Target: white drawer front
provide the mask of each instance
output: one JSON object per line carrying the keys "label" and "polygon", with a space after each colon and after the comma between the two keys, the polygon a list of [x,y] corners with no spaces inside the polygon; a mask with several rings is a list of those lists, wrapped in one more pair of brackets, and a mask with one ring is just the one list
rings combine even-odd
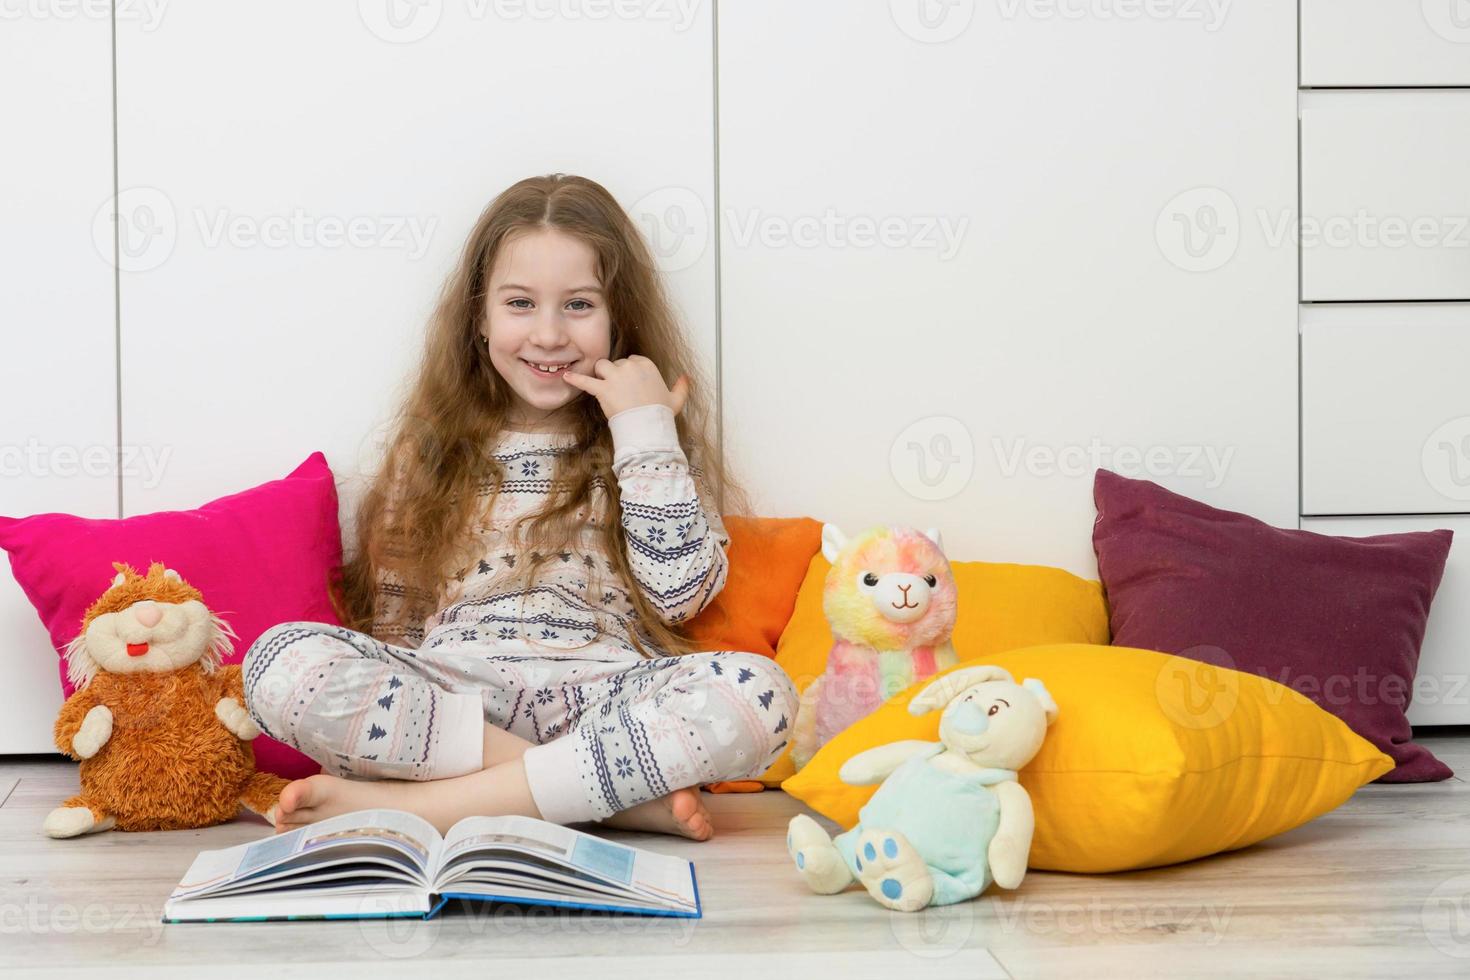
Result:
{"label": "white drawer front", "polygon": [[1310,301],[1470,299],[1470,91],[1305,92],[1301,94],[1301,266],[1303,299]]}
{"label": "white drawer front", "polygon": [[1303,86],[1437,86],[1470,85],[1470,0],[1300,0],[1301,82]]}
{"label": "white drawer front", "polygon": [[1302,511],[1306,515],[1470,513],[1470,304],[1431,303],[1301,307]]}
{"label": "white drawer front", "polygon": [[1470,611],[1470,517],[1372,518],[1303,518],[1302,529],[1328,534],[1357,536],[1448,528],[1456,534],[1443,578],[1433,601],[1408,716],[1414,725],[1461,725],[1470,723]]}

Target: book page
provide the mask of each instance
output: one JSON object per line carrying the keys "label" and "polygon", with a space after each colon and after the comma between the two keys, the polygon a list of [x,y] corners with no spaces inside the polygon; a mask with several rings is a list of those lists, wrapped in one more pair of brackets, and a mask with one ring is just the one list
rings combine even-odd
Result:
{"label": "book page", "polygon": [[505,867],[498,858],[506,857],[506,851],[527,856],[537,862],[548,862],[672,908],[695,909],[696,903],[690,863],[685,859],[636,848],[551,823],[521,816],[477,817],[461,819],[446,833],[436,879],[435,892],[447,866],[461,857],[468,863],[481,851],[492,863]]}
{"label": "book page", "polygon": [[325,860],[334,849],[348,845],[373,844],[390,848],[407,856],[427,876],[437,861],[442,841],[433,826],[418,816],[402,811],[383,809],[372,809],[353,812],[316,822],[285,834],[276,834],[232,848],[201,851],[170,898],[200,896],[270,870],[300,855],[319,852]]}

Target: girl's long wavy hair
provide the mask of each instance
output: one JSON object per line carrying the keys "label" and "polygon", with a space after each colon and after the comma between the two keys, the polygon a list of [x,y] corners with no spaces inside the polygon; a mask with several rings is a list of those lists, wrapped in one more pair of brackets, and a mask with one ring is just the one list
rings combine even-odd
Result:
{"label": "girl's long wavy hair", "polygon": [[[479,216],[432,315],[420,365],[399,411],[391,419],[381,468],[373,475],[355,514],[355,551],[350,553],[333,596],[344,625],[391,642],[396,635],[408,635],[436,610],[442,588],[476,561],[472,533],[494,503],[506,474],[492,453],[506,427],[514,396],[479,341],[493,265],[509,238],[521,232],[549,228],[576,237],[595,250],[599,280],[609,306],[612,361],[638,354],[653,360],[667,384],[686,374],[691,387],[675,426],[701,493],[724,513],[745,512],[746,499],[710,438],[709,384],[684,335],[647,246],[632,220],[605,188],[590,179],[554,173],[521,180],[496,197]],[[581,392],[571,405],[573,450],[560,456],[545,507],[515,519],[508,533],[523,534],[513,581],[525,586],[536,580],[536,571],[568,549],[584,520],[597,528],[612,570],[627,589],[636,620],[627,632],[643,656],[687,653],[693,648],[681,624],[666,626],[638,588],[627,560],[610,430],[597,400]],[[379,585],[388,581],[402,598],[391,634],[384,626]]]}

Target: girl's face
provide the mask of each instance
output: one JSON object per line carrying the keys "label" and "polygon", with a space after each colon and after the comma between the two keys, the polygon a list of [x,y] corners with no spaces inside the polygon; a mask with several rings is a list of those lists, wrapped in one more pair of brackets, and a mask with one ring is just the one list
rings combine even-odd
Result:
{"label": "girl's face", "polygon": [[611,326],[606,300],[596,273],[596,253],[581,240],[554,229],[540,228],[511,236],[503,244],[491,272],[486,312],[480,332],[488,338],[488,349],[493,366],[512,390],[514,403],[509,421],[512,425],[554,429],[566,414],[558,412],[586,393],[562,380],[567,369],[591,376],[594,363],[610,354]]}

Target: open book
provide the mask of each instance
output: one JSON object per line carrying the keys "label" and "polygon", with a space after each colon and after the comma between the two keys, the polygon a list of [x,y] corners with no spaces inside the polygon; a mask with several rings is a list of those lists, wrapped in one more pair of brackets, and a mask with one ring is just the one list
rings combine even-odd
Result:
{"label": "open book", "polygon": [[231,848],[201,851],[164,906],[163,922],[392,917],[432,918],[451,897],[697,918],[701,913],[692,861],[631,847],[544,821],[518,816],[471,816],[458,821],[443,838],[426,820],[405,811],[371,809],[352,812]]}

